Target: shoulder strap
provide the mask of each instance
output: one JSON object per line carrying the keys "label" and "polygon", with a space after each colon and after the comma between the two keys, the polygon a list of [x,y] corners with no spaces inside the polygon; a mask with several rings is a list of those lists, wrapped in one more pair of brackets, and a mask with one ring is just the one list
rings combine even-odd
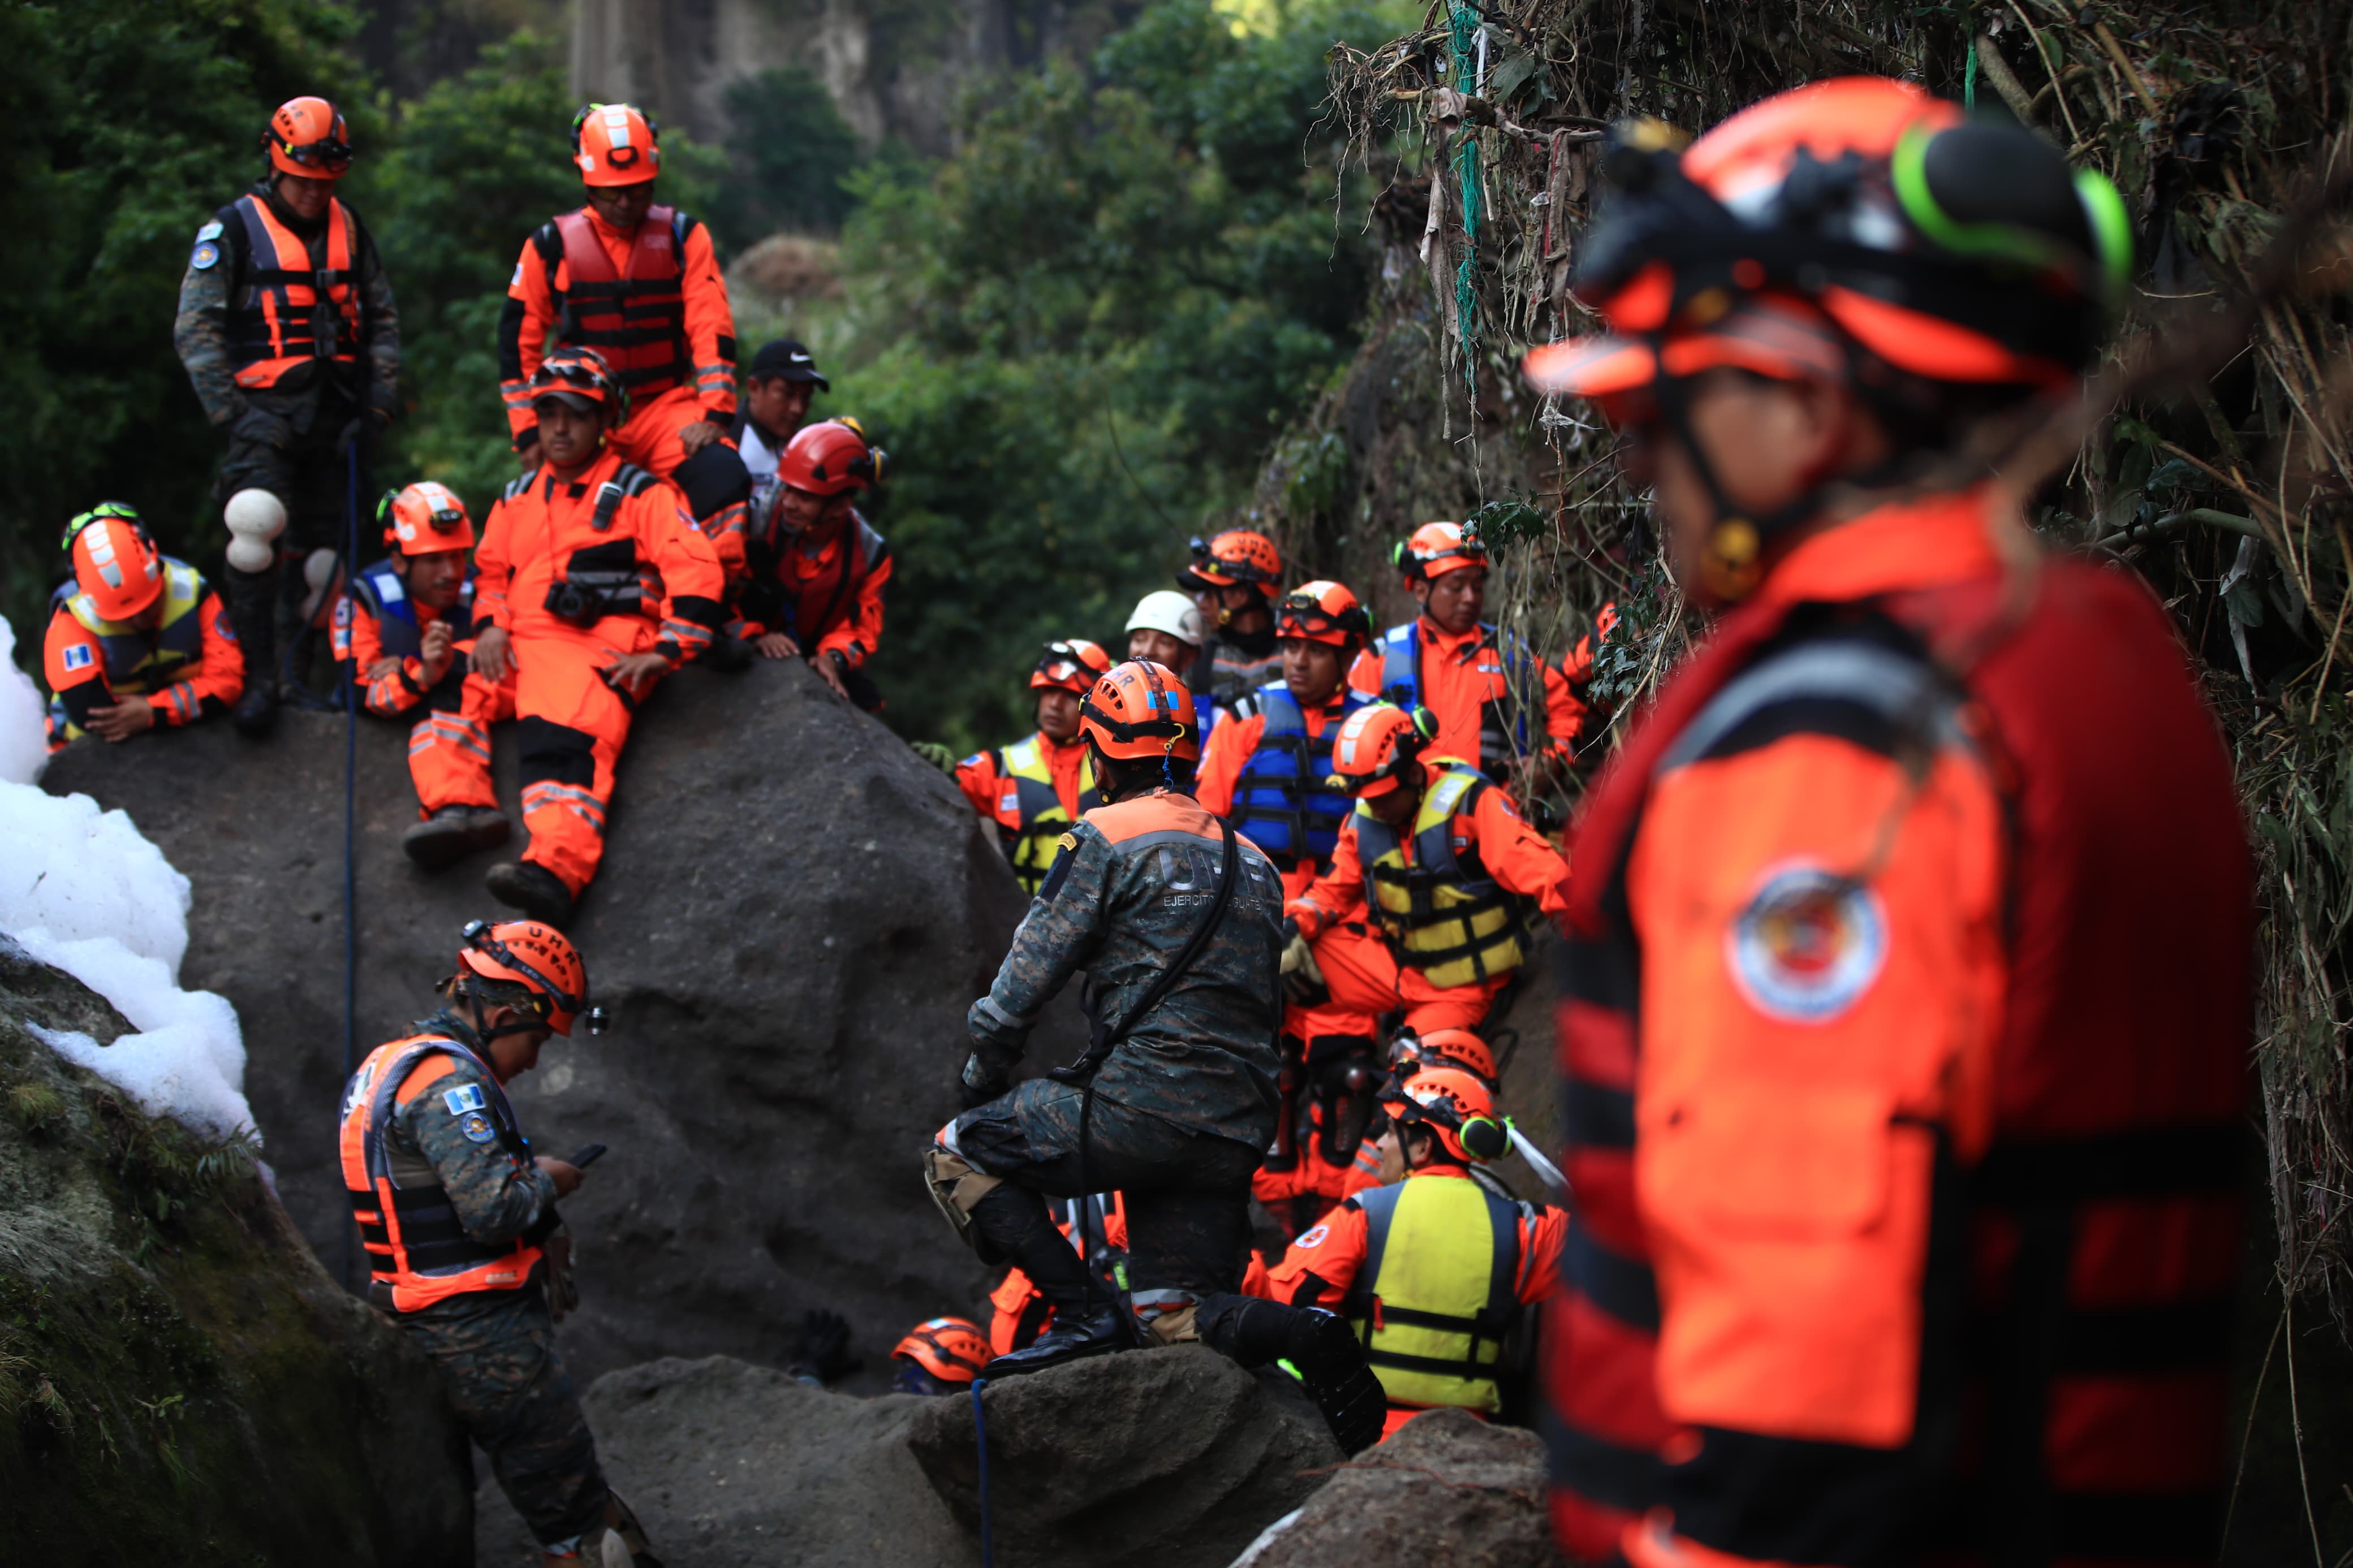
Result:
{"label": "shoulder strap", "polygon": [[1238,836],[1230,824],[1219,818],[1223,851],[1219,890],[1208,913],[1176,959],[1165,968],[1145,994],[1115,1027],[1098,1020],[1086,1052],[1071,1065],[1049,1071],[1058,1081],[1073,1082],[1091,1078],[1120,1041],[1158,1005],[1176,981],[1191,967],[1229,909],[1239,875]]}
{"label": "shoulder strap", "polygon": [[518,500],[527,495],[538,475],[538,470],[534,468],[521,475],[507,484],[502,492],[502,499],[510,501]]}
{"label": "shoulder strap", "polygon": [[655,477],[651,472],[634,464],[624,461],[617,471],[613,482],[618,485],[628,495],[635,496],[642,493],[655,482]]}
{"label": "shoulder strap", "polygon": [[617,509],[628,493],[617,479],[609,479],[600,484],[590,522],[592,531],[601,533],[609,530]]}
{"label": "shoulder strap", "polygon": [[1347,1200],[1357,1207],[1366,1220],[1366,1247],[1349,1289],[1344,1294],[1338,1309],[1341,1315],[1351,1319],[1369,1316],[1376,1298],[1376,1290],[1396,1205],[1404,1189],[1403,1182],[1361,1191]]}

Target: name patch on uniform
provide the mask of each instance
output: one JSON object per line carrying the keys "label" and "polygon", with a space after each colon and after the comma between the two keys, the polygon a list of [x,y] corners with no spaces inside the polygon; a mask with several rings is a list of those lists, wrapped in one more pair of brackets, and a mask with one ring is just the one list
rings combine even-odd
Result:
{"label": "name patch on uniform", "polygon": [[445,1091],[443,1097],[449,1114],[455,1116],[472,1111],[482,1111],[485,1108],[485,1100],[480,1084],[468,1084]]}
{"label": "name patch on uniform", "polygon": [[69,671],[88,668],[94,662],[94,651],[89,644],[75,644],[64,648],[62,655],[63,668]]}
{"label": "name patch on uniform", "polygon": [[1875,892],[1818,865],[1794,864],[1773,870],[1726,933],[1726,961],[1736,987],[1757,1011],[1788,1023],[1825,1024],[1845,1014],[1868,991],[1883,969],[1889,945],[1884,908]]}
{"label": "name patch on uniform", "polygon": [[1329,1224],[1318,1224],[1298,1237],[1293,1244],[1297,1248],[1311,1249],[1319,1246],[1330,1234]]}
{"label": "name patch on uniform", "polygon": [[487,1143],[496,1137],[496,1131],[487,1117],[480,1113],[473,1113],[467,1116],[461,1125],[461,1131],[470,1141],[479,1143]]}
{"label": "name patch on uniform", "polygon": [[199,270],[208,269],[215,266],[220,258],[221,252],[217,244],[211,240],[203,240],[195,245],[190,258],[190,268]]}

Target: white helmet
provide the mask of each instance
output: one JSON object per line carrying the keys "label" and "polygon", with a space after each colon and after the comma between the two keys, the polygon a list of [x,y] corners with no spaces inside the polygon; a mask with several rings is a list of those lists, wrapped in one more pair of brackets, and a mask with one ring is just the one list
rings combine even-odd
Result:
{"label": "white helmet", "polygon": [[1145,595],[1129,618],[1124,630],[1151,629],[1171,636],[1197,649],[1206,639],[1201,614],[1190,597],[1175,590],[1159,590]]}

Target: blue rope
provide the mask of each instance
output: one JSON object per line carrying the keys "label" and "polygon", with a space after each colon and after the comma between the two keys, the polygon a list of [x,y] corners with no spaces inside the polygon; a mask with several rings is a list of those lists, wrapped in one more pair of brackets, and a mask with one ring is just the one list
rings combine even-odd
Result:
{"label": "blue rope", "polygon": [[[357,954],[355,868],[356,736],[357,732],[356,658],[343,673],[342,681],[346,726],[346,764],[343,860],[344,993],[343,997],[343,1062],[345,1081],[356,1068],[355,984]],[[346,588],[355,572],[358,533],[358,482],[359,438],[355,437],[347,452],[347,521],[343,573]],[[344,1274],[347,1285],[352,1284],[355,1264],[352,1244],[353,1226],[344,1227]]]}
{"label": "blue rope", "polygon": [[993,1568],[993,1561],[988,1454],[982,1392],[987,1380],[976,1377],[972,1385],[972,1401],[976,1430],[978,1468],[979,1528],[982,1568]]}

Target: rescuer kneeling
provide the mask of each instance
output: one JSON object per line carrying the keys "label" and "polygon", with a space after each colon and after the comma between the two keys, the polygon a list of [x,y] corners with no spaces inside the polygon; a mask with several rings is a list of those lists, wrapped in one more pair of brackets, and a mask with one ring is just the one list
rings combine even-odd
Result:
{"label": "rescuer kneeling", "polygon": [[[962,1075],[966,1110],[941,1131],[926,1157],[926,1176],[944,1215],[986,1263],[1018,1265],[1054,1306],[1054,1326],[1029,1348],[989,1363],[997,1377],[1141,1345],[1202,1341],[1250,1365],[1287,1358],[1349,1452],[1377,1437],[1383,1400],[1354,1336],[1339,1317],[1240,1296],[1248,1247],[1250,1178],[1273,1130],[1275,1037],[1280,1018],[1281,876],[1263,855],[1190,797],[1200,741],[1191,695],[1172,670],[1129,660],[1097,681],[1081,709],[1094,773],[1108,801],[1072,827],[991,989],[970,1012],[973,1051]],[[1114,1294],[1056,1228],[1042,1194],[1072,1198],[1113,1188],[1123,1193],[1129,1234],[1128,1300]],[[1011,1074],[1040,1011],[1082,965],[1091,972],[1093,1028],[1088,1050],[1072,1065],[1015,1086]]]}
{"label": "rescuer kneeling", "polygon": [[554,1321],[578,1300],[570,1275],[571,1245],[554,1202],[580,1187],[584,1173],[568,1161],[533,1155],[502,1086],[534,1068],[550,1033],[569,1037],[575,1020],[601,1034],[605,1011],[589,1005],[586,964],[568,939],[540,921],[474,922],[466,927],[455,973],[440,988],[447,1005],[406,1037],[375,1048],[350,1080],[342,1098],[340,1155],[343,1179],[370,1264],[369,1303],[388,1314],[442,1371],[453,1406],[552,1568],[592,1560],[613,1565],[612,1535],[627,1549],[618,1560],[653,1562],[634,1516],[607,1485],[568,1372],[553,1343]]}

